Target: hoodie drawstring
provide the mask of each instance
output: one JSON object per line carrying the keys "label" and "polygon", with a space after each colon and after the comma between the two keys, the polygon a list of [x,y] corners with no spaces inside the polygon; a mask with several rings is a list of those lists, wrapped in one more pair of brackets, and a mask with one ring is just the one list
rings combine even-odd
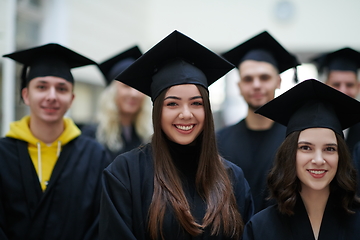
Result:
{"label": "hoodie drawstring", "polygon": [[58,141],[57,153],[57,157],[59,157],[61,150],[61,141]]}
{"label": "hoodie drawstring", "polygon": [[38,177],[41,184],[42,181],[42,169],[41,154],[41,149],[40,142],[37,142],[38,156]]}

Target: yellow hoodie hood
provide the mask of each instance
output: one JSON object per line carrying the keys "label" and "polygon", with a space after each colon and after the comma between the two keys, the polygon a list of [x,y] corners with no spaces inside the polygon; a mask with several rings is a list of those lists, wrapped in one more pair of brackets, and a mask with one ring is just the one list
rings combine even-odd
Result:
{"label": "yellow hoodie hood", "polygon": [[[26,116],[21,119],[21,120],[13,122],[10,125],[10,129],[6,136],[27,142],[30,144],[36,145],[39,142],[43,144],[46,144],[35,138],[31,132],[29,127],[30,121],[30,116]],[[82,133],[79,129],[70,118],[64,118],[64,128],[65,128],[63,132],[59,137],[53,144],[57,144],[58,140],[59,141],[61,142],[61,146],[65,145],[72,140],[77,137]]]}
{"label": "yellow hoodie hood", "polygon": [[50,144],[46,144],[35,137],[33,135],[29,127],[30,120],[30,116],[24,116],[21,120],[11,123],[9,132],[5,136],[24,141],[28,143],[28,150],[33,163],[39,177],[39,181],[41,182],[41,186],[44,191],[46,189],[47,183],[50,179],[52,171],[60,154],[62,147],[75,138],[79,136],[81,132],[71,119],[67,118],[64,118],[64,130],[57,140]]}

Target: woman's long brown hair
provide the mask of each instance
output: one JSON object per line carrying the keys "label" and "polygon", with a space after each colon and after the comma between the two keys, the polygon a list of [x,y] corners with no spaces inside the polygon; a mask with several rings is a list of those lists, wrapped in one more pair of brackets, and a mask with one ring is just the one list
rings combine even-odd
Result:
{"label": "woman's long brown hair", "polygon": [[217,150],[213,119],[207,90],[200,86],[196,85],[203,99],[205,114],[205,119],[203,132],[201,135],[202,139],[200,159],[196,176],[196,182],[197,190],[207,204],[207,208],[202,223],[198,223],[192,215],[188,201],[183,190],[182,184],[172,160],[164,137],[166,137],[161,128],[161,120],[163,100],[168,89],[164,90],[154,101],[153,114],[153,118],[154,134],[152,139],[152,143],[154,163],[154,191],[152,200],[149,211],[148,228],[151,239],[158,239],[159,234],[164,238],[162,230],[164,215],[167,207],[171,207],[174,213],[176,218],[185,231],[194,236],[200,235],[206,227],[211,227],[211,235],[218,235],[221,230],[224,235],[237,239],[241,236],[243,229],[243,222],[237,206],[231,182],[227,172]]}

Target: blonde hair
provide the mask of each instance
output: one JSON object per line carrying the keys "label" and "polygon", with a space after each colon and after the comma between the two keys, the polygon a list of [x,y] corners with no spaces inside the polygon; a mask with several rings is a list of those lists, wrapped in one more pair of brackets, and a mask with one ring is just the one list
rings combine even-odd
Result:
{"label": "blonde hair", "polygon": [[[96,138],[100,143],[108,147],[109,150],[113,151],[117,151],[123,148],[123,141],[121,137],[122,131],[120,121],[121,116],[120,116],[116,102],[117,92],[117,82],[114,80],[109,86],[104,89],[99,98],[97,116],[98,128],[97,126]],[[150,98],[147,96],[145,96],[143,103],[140,109],[135,118],[134,124],[135,130],[138,136],[139,136],[143,143],[149,142],[152,134],[153,130],[151,119],[152,106]]]}

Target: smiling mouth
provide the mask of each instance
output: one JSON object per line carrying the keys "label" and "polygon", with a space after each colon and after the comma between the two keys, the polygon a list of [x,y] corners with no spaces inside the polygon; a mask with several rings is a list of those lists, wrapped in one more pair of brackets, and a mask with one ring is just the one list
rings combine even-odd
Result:
{"label": "smiling mouth", "polygon": [[195,125],[185,125],[187,126],[181,125],[175,125],[176,128],[182,130],[187,131],[192,129]]}
{"label": "smiling mouth", "polygon": [[324,174],[324,173],[328,171],[326,170],[306,170],[313,174],[318,175]]}
{"label": "smiling mouth", "polygon": [[59,109],[56,107],[42,107],[42,109],[46,110],[44,111],[49,111],[54,112],[52,111],[56,111]]}

